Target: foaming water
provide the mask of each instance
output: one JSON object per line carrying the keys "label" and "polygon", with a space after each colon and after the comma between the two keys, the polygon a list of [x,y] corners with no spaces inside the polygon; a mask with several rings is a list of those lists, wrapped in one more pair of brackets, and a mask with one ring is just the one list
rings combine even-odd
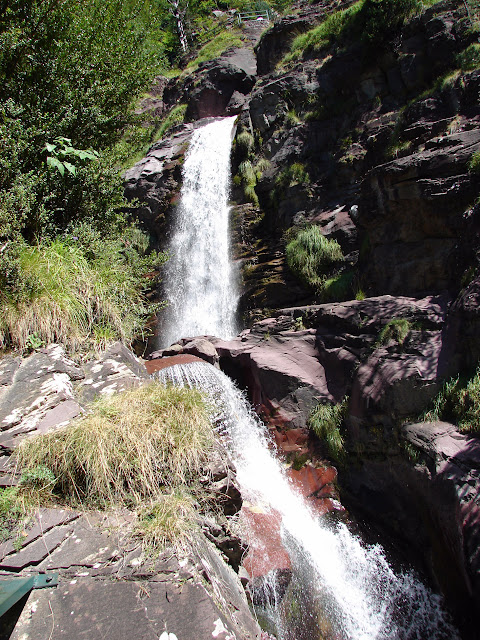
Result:
{"label": "foaming water", "polygon": [[164,328],[161,346],[168,346],[183,337],[209,334],[227,338],[235,335],[235,316],[238,298],[233,270],[230,258],[229,235],[229,212],[228,201],[230,178],[230,153],[235,116],[212,122],[194,131],[183,165],[183,184],[172,237],[169,249],[170,258],[166,266],[165,281],[165,293],[169,305],[164,314]]}
{"label": "foaming water", "polygon": [[415,575],[409,572],[395,573],[389,565],[380,545],[366,545],[343,524],[330,525],[314,515],[288,479],[281,465],[270,451],[265,428],[253,412],[244,396],[229,378],[208,363],[193,363],[185,365],[176,365],[159,372],[159,378],[177,385],[201,388],[210,397],[216,410],[215,421],[228,443],[244,500],[261,505],[265,511],[273,510],[281,515],[282,540],[291,557],[297,601],[308,600],[310,611],[301,612],[300,617],[308,631],[295,630],[282,613],[282,606],[275,597],[271,613],[277,637],[287,640],[326,638],[340,640],[458,640],[459,636],[442,610],[440,599],[421,583]]}

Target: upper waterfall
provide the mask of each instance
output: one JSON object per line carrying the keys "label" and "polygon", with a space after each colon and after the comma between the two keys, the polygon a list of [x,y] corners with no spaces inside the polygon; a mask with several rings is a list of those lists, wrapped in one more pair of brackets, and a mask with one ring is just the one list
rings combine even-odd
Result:
{"label": "upper waterfall", "polygon": [[166,268],[165,281],[165,291],[168,304],[165,314],[164,330],[161,335],[162,346],[167,346],[183,337],[208,334],[226,338],[235,334],[235,318],[238,296],[230,255],[228,202],[230,179],[230,154],[235,116],[210,123],[196,130],[193,134],[183,167],[183,182],[180,205],[177,210],[173,233],[169,248],[170,257]]}

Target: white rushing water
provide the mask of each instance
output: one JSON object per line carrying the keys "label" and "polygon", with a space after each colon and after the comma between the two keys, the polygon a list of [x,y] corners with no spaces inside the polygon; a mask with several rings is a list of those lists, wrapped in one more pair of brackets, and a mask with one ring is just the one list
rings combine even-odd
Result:
{"label": "white rushing water", "polygon": [[228,201],[230,178],[230,154],[235,116],[210,123],[194,131],[184,162],[181,196],[169,250],[170,257],[166,266],[165,281],[165,293],[169,305],[164,314],[165,321],[161,347],[168,346],[181,338],[208,334],[228,339],[235,334],[235,317],[238,299],[234,274],[230,258]]}
{"label": "white rushing water", "polygon": [[323,608],[323,626],[327,618],[330,632],[322,636],[311,611],[302,614],[305,624],[314,625],[314,634],[292,635],[288,625],[277,610],[276,631],[279,638],[286,639],[329,637],[338,640],[456,640],[459,636],[450,625],[440,606],[440,599],[428,589],[411,573],[395,573],[389,565],[380,545],[366,545],[342,523],[331,525],[314,515],[287,477],[282,466],[269,449],[265,428],[253,412],[244,396],[227,376],[207,363],[193,363],[185,365],[176,365],[160,372],[160,379],[182,385],[200,388],[210,397],[218,413],[214,418],[220,432],[226,438],[237,473],[243,499],[262,506],[266,510],[274,510],[281,515],[283,542],[291,557],[294,574],[301,575],[299,588],[314,609],[321,601]]}

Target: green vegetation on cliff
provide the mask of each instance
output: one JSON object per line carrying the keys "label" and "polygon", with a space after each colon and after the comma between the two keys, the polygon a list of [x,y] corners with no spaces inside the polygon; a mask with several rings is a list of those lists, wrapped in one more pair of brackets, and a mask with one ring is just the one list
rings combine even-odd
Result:
{"label": "green vegetation on cliff", "polygon": [[326,283],[332,284],[331,279],[328,278],[335,266],[343,261],[343,254],[340,246],[336,240],[325,238],[318,226],[312,225],[299,231],[294,239],[289,242],[286,247],[286,257],[289,268],[298,278],[308,286],[320,292],[324,291]]}
{"label": "green vegetation on cliff", "polygon": [[447,381],[435,398],[432,403],[432,407],[422,415],[423,421],[433,421],[442,420],[451,422],[457,425],[461,432],[468,432],[480,434],[480,367],[472,377],[458,376]]}

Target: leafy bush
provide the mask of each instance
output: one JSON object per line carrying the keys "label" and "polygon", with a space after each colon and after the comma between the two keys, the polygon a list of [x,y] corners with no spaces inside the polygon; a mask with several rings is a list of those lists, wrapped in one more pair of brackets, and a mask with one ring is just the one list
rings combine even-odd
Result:
{"label": "leafy bush", "polygon": [[386,324],[380,333],[376,345],[385,345],[392,339],[400,345],[404,344],[405,340],[411,329],[411,323],[405,318],[394,318]]}
{"label": "leafy bush", "polygon": [[313,225],[299,231],[295,238],[287,244],[286,251],[287,263],[292,272],[306,284],[314,288],[320,287],[325,282],[325,274],[335,265],[343,260],[343,254],[340,245],[335,240],[325,238],[321,232],[318,226]]}
{"label": "leafy bush", "polygon": [[445,420],[457,424],[461,432],[469,432],[480,433],[480,368],[478,368],[474,376],[469,379],[464,377],[458,376],[447,381],[435,398],[432,403],[432,407],[421,416],[421,420],[428,421]]}
{"label": "leafy bush", "polygon": [[344,441],[340,429],[344,417],[347,409],[348,401],[346,397],[341,404],[325,404],[321,403],[316,406],[310,415],[308,425],[325,445],[329,456],[334,460],[341,461],[344,455]]}

